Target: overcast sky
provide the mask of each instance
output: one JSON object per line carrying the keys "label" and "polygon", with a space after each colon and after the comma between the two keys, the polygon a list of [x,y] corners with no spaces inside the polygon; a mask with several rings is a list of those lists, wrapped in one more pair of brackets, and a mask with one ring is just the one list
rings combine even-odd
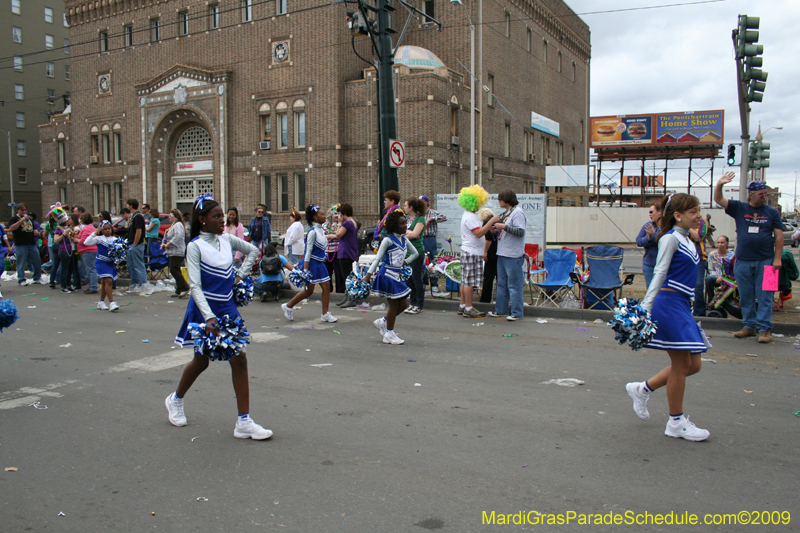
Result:
{"label": "overcast sky", "polygon": [[[567,4],[590,26],[592,45],[591,86],[591,116],[725,109],[725,148],[720,155],[725,156],[728,142],[740,142],[741,131],[737,99],[735,66],[731,33],[736,26],[739,13],[760,17],[759,44],[764,44],[763,69],[769,73],[763,102],[751,104],[751,138],[755,137],[760,120],[763,132],[771,127],[782,126],[783,130],[770,130],[763,139],[771,144],[770,166],[766,174],[768,185],[782,189],[781,205],[791,207],[800,160],[797,150],[800,145],[800,110],[797,85],[800,80],[800,41],[797,24],[800,20],[800,3],[796,0],[729,0],[711,3],[622,12],[589,14],[593,12],[639,7],[685,3],[693,0],[566,0]],[[715,168],[715,180],[726,169]],[[668,172],[669,185],[677,186]],[[717,165],[726,166],[724,160],[717,160]],[[680,173],[685,185],[686,171]],[[737,146],[737,161],[742,151]]]}

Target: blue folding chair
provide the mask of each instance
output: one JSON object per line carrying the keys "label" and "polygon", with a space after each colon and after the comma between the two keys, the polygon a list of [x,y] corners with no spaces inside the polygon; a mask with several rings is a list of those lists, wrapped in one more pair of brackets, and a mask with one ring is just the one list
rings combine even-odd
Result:
{"label": "blue folding chair", "polygon": [[620,281],[619,273],[623,257],[623,249],[617,246],[600,245],[591,247],[586,250],[587,263],[589,268],[589,278],[583,283],[577,274],[573,273],[571,277],[580,288],[581,308],[611,310],[621,295],[623,285],[631,285],[635,274],[629,274],[624,281]]}
{"label": "blue folding chair", "polygon": [[543,282],[535,282],[531,285],[537,289],[536,299],[533,303],[536,306],[552,305],[556,307],[561,307],[566,298],[570,295],[575,284],[569,275],[574,271],[577,255],[574,250],[545,250],[544,255],[544,266],[547,277]]}
{"label": "blue folding chair", "polygon": [[150,259],[147,261],[146,266],[148,278],[155,280],[168,277],[168,276],[164,271],[168,266],[168,256],[166,256],[160,246],[159,242],[154,241],[149,244]]}

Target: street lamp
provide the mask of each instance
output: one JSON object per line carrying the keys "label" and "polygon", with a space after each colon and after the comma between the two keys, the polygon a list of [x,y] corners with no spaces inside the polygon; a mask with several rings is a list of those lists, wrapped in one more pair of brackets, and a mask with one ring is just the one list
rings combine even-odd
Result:
{"label": "street lamp", "polygon": [[11,145],[10,136],[10,132],[0,129],[0,132],[7,134],[8,150],[8,166],[9,176],[10,198],[10,205],[12,208],[12,213],[14,212],[13,207],[15,204],[14,197],[14,193],[12,173]]}
{"label": "street lamp", "polygon": [[470,73],[471,78],[470,87],[470,186],[475,185],[476,180],[475,177],[476,170],[475,159],[475,98],[476,84],[478,80],[475,75],[475,27],[472,22],[468,11],[461,0],[450,0],[452,4],[457,4],[463,7],[468,19],[470,27]]}

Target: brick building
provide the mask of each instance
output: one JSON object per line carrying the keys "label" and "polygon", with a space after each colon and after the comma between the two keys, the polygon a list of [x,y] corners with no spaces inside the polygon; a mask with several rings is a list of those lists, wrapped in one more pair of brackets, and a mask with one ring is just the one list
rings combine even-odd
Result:
{"label": "brick building", "polygon": [[[65,0],[72,41],[72,113],[55,116],[40,129],[44,202],[83,203],[95,210],[118,211],[129,196],[149,202],[163,212],[175,206],[187,211],[195,195],[211,191],[224,206],[241,206],[246,221],[258,201],[270,206],[276,230],[286,228],[289,208],[311,202],[326,205],[339,201],[351,203],[359,220],[374,220],[382,206],[379,193],[375,70],[355,54],[370,58],[369,37],[352,38],[345,22],[346,7],[316,0],[231,0],[182,2],[177,0]],[[502,0],[494,3],[468,2],[469,17],[477,24],[478,69],[486,86],[478,95],[480,180],[491,193],[509,187],[520,192],[539,192],[544,182],[542,164],[587,164],[590,29],[560,0]],[[422,20],[413,20],[396,55],[395,81],[398,137],[407,143],[406,167],[398,172],[403,196],[453,192],[469,184],[470,76],[458,61],[469,67],[471,33],[464,8],[444,0],[426,0],[415,5],[444,24],[441,33]],[[559,123],[558,136],[532,128],[532,112]],[[400,33],[406,20],[405,9],[396,2],[393,25]]]}

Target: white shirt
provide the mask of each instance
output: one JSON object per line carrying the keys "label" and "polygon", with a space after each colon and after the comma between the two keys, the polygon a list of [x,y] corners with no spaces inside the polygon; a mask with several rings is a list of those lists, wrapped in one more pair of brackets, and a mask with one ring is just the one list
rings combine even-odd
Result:
{"label": "white shirt", "polygon": [[472,230],[480,229],[482,225],[476,213],[473,213],[465,210],[462,216],[461,225],[461,247],[462,251],[472,255],[477,255],[482,256],[484,251],[484,238],[475,236]]}
{"label": "white shirt", "polygon": [[295,221],[287,230],[284,242],[284,249],[288,251],[288,246],[292,247],[291,254],[299,257],[303,256],[304,247],[303,238],[303,224],[299,221]]}

